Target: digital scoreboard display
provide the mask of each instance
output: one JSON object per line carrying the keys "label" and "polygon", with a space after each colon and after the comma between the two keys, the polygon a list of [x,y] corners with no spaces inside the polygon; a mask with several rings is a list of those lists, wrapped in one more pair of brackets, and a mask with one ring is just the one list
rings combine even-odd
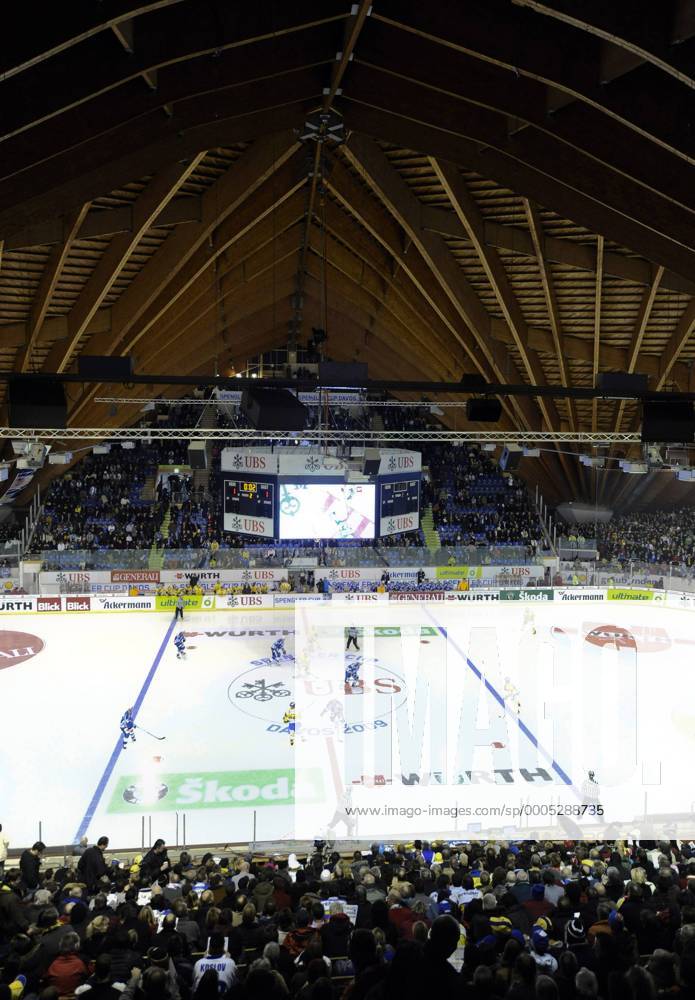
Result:
{"label": "digital scoreboard display", "polygon": [[419,527],[420,479],[409,479],[400,481],[384,482],[380,483],[379,528],[379,534],[384,535],[413,530]]}
{"label": "digital scoreboard display", "polygon": [[225,485],[225,501],[224,508],[225,514],[234,514],[252,517],[273,517],[274,484],[265,482],[237,480],[226,480]]}
{"label": "digital scoreboard display", "polygon": [[404,481],[381,483],[381,514],[382,518],[408,514],[419,511],[420,484],[418,479]]}
{"label": "digital scoreboard display", "polygon": [[325,538],[330,539],[374,539],[375,485],[371,484],[313,483],[281,483],[279,502],[279,539]]}
{"label": "digital scoreboard display", "polygon": [[274,502],[275,498],[275,484],[271,482],[246,479],[227,479],[224,483],[224,530],[267,537],[273,537]]}

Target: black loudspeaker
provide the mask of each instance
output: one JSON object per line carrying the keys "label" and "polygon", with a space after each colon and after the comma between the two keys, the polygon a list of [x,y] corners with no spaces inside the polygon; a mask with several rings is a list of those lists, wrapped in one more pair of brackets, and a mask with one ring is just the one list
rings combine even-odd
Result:
{"label": "black loudspeaker", "polygon": [[679,443],[692,442],[695,438],[695,416],[692,401],[649,400],[644,402],[643,409],[642,434],[641,438],[643,442],[656,443]]}
{"label": "black loudspeaker", "polygon": [[368,375],[368,368],[366,363],[360,362],[345,363],[328,361],[321,361],[318,366],[319,384],[338,387],[343,386],[361,386],[366,382]]}
{"label": "black loudspeaker", "polygon": [[502,405],[500,401],[495,399],[480,398],[482,399],[469,399],[466,404],[466,413],[468,421],[489,422],[496,422],[500,420],[502,409]]}
{"label": "black loudspeaker", "polygon": [[381,457],[379,449],[373,448],[367,448],[365,451],[363,467],[363,472],[365,475],[374,476],[378,475],[381,459]]}
{"label": "black loudspeaker", "polygon": [[78,357],[78,374],[86,378],[104,382],[128,380],[133,375],[133,360],[131,355],[120,357],[83,355]]}
{"label": "black loudspeaker", "polygon": [[647,391],[648,387],[648,375],[637,373],[632,374],[623,372],[603,372],[597,374],[596,387],[608,396],[615,398],[630,398]]}
{"label": "black loudspeaker", "polygon": [[252,427],[262,430],[302,431],[305,427],[307,419],[307,410],[297,397],[287,390],[253,388],[242,392],[241,407]]}
{"label": "black loudspeaker", "polygon": [[502,472],[513,472],[517,470],[520,464],[523,454],[521,451],[511,451],[505,446],[499,458],[499,467]]}
{"label": "black loudspeaker", "polygon": [[191,441],[188,446],[187,453],[189,466],[194,470],[207,468],[207,446],[205,441]]}
{"label": "black loudspeaker", "polygon": [[29,382],[21,378],[13,378],[8,381],[9,423],[11,427],[62,428],[67,427],[67,408],[64,389],[61,381]]}

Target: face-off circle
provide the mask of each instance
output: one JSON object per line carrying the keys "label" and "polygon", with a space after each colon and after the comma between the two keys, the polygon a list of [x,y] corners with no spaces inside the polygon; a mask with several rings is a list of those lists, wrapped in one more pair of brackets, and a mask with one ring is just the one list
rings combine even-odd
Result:
{"label": "face-off circle", "polygon": [[[244,714],[265,722],[277,722],[286,710],[290,701],[295,700],[295,686],[294,667],[292,663],[283,663],[276,666],[258,665],[237,676],[228,687],[227,694],[230,703]],[[298,680],[302,687],[301,696],[324,700],[344,696],[345,723],[364,722],[361,700],[367,692],[362,679],[358,686],[352,687],[344,683],[344,663],[342,659],[331,676],[302,675]],[[407,699],[407,686],[405,680],[391,669],[377,660],[374,666],[374,678],[373,691],[376,696],[376,711],[373,719],[387,718]]]}

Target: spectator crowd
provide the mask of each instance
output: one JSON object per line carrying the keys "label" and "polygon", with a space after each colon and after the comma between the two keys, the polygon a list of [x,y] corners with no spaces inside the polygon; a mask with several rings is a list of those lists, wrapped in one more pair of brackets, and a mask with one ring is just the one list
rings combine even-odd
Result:
{"label": "spectator crowd", "polygon": [[[182,405],[171,409],[156,407],[145,416],[153,440],[112,444],[107,454],[90,453],[51,482],[31,544],[32,550],[47,552],[138,550],[146,561],[150,548],[205,553],[205,566],[217,566],[220,550],[246,548],[249,537],[223,531],[221,453],[225,443],[216,441],[210,445],[211,466],[207,486],[196,486],[187,469],[187,442],[155,437],[159,428],[192,426],[200,416],[200,408]],[[451,546],[482,546],[519,545],[528,557],[534,556],[541,538],[541,526],[520,480],[502,475],[488,455],[478,448],[413,442],[408,445],[421,451],[430,475],[422,480],[421,511],[431,504],[434,523],[444,544]],[[358,409],[335,407],[320,416],[332,429],[407,430],[416,432],[436,426],[427,407],[416,409],[385,406]],[[368,542],[363,547],[365,557],[380,542],[391,548],[425,548],[424,532],[419,529]],[[217,426],[231,430],[246,426],[239,408],[225,405],[217,413]],[[347,565],[337,548],[319,564],[335,566]],[[317,407],[309,409],[312,427],[319,422]],[[155,485],[147,497],[142,494],[148,478]],[[317,546],[317,539],[306,539],[305,544]],[[54,569],[62,566],[65,558],[57,560]]]}
{"label": "spectator crowd", "polygon": [[[162,839],[143,856],[108,862],[104,836],[92,847],[82,840],[68,866],[43,867],[44,844],[37,842],[14,863],[0,862],[0,1000],[82,998],[91,1000],[184,1000],[302,998],[306,1000],[454,1000],[691,1000],[695,995],[695,849],[690,844],[549,842],[374,845],[345,859],[319,842],[307,857],[213,856],[210,852],[195,860],[185,851],[173,862]],[[0,849],[8,847],[0,829]]]}

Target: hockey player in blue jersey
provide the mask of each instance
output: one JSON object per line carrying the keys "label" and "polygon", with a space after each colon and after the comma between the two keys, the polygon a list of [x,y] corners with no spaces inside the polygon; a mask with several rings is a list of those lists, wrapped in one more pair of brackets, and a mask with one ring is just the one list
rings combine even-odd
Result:
{"label": "hockey player in blue jersey", "polygon": [[184,632],[179,632],[174,639],[174,643],[177,649],[177,658],[186,658],[186,638]]}
{"label": "hockey player in blue jersey", "polygon": [[284,637],[281,637],[271,644],[271,659],[274,661],[279,661],[285,658],[287,654],[285,648],[285,642]]}
{"label": "hockey player in blue jersey", "polygon": [[360,681],[359,673],[364,659],[360,656],[354,656],[347,661],[345,669],[345,686],[355,687],[359,685]]}
{"label": "hockey player in blue jersey", "polygon": [[123,715],[120,722],[120,728],[122,736],[122,749],[126,748],[129,740],[135,743],[135,726],[132,715],[133,710],[132,707],[126,710]]}

